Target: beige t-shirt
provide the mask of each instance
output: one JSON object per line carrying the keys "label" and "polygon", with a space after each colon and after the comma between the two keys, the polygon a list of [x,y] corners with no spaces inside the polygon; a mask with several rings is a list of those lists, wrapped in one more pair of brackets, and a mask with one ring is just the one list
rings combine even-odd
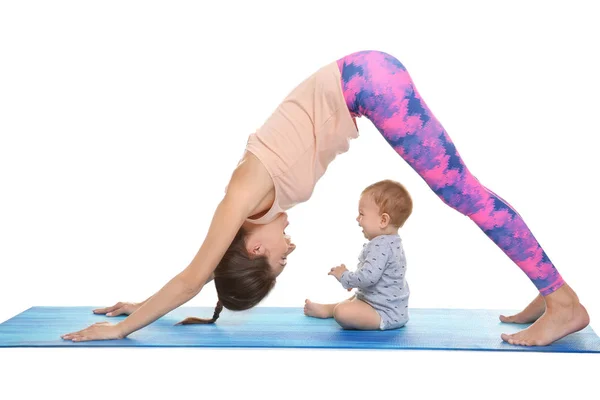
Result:
{"label": "beige t-shirt", "polygon": [[250,135],[245,149],[254,154],[264,165],[273,179],[275,190],[275,199],[273,205],[267,213],[258,219],[248,219],[248,221],[258,224],[270,223],[277,215],[310,198],[316,184],[336,156],[349,150],[350,140],[358,137],[358,130],[355,120],[348,110],[342,91],[340,71],[336,62],[332,62],[316,72],[296,87],[277,108],[260,129]]}

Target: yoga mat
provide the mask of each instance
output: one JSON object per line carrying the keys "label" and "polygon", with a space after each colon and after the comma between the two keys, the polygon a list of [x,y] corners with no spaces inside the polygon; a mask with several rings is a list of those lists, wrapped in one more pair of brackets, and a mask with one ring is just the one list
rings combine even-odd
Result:
{"label": "yoga mat", "polygon": [[242,312],[223,311],[219,320],[213,325],[173,325],[188,316],[211,318],[214,309],[210,307],[182,307],[171,312],[153,323],[121,340],[78,342],[61,340],[60,335],[82,329],[96,322],[122,320],[126,316],[110,317],[93,314],[91,310],[98,307],[33,307],[0,324],[0,347],[200,347],[223,348],[313,348],[346,349],[466,350],[479,351],[521,351],[573,353],[600,353],[600,339],[590,327],[544,347],[524,347],[507,344],[501,340],[500,334],[517,332],[528,325],[503,324],[498,319],[498,314],[515,312],[504,310],[459,309],[410,309],[410,321],[403,328],[387,331],[351,331],[341,329],[333,319],[318,319],[305,316],[301,308],[256,307]]}

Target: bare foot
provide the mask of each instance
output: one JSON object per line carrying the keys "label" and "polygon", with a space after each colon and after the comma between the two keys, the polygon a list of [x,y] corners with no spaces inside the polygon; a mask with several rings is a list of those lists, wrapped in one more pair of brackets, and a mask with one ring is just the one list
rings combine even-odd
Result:
{"label": "bare foot", "polygon": [[546,308],[546,304],[543,295],[539,294],[524,310],[517,314],[509,316],[500,315],[500,320],[504,323],[509,323],[524,324],[534,322],[544,314]]}
{"label": "bare foot", "polygon": [[545,297],[546,305],[546,311],[539,319],[526,329],[515,334],[501,334],[502,340],[514,345],[533,346],[546,346],[570,334],[584,329],[589,323],[589,316],[584,306],[580,304],[577,296],[573,290],[565,283],[562,287],[553,293]]}
{"label": "bare foot", "polygon": [[321,304],[312,302],[308,299],[305,299],[304,314],[311,317],[322,318],[333,318],[333,310],[337,304]]}

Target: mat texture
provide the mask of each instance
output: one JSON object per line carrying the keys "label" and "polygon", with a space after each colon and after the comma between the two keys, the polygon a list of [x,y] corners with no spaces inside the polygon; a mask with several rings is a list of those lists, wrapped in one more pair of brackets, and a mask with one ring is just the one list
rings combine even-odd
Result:
{"label": "mat texture", "polygon": [[188,316],[208,318],[213,314],[213,307],[182,307],[171,312],[154,323],[122,340],[79,342],[63,341],[59,335],[82,329],[96,322],[103,321],[116,322],[126,317],[109,317],[93,314],[91,310],[96,307],[33,307],[0,324],[0,347],[156,347],[275,348],[384,349],[505,351],[600,353],[600,339],[590,327],[544,347],[523,347],[510,345],[500,340],[500,334],[517,332],[528,325],[501,324],[498,319],[499,313],[511,313],[515,310],[441,309],[412,309],[409,323],[402,328],[390,331],[343,331],[332,318],[326,320],[306,317],[300,308],[256,307],[243,313],[224,310],[216,325],[173,325]]}

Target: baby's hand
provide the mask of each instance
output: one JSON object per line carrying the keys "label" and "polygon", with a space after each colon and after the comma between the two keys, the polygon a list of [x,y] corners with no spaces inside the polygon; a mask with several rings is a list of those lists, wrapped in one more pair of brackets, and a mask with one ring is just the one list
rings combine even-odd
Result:
{"label": "baby's hand", "polygon": [[334,276],[339,282],[342,276],[345,271],[348,271],[344,264],[340,264],[342,265],[332,268],[328,274]]}

